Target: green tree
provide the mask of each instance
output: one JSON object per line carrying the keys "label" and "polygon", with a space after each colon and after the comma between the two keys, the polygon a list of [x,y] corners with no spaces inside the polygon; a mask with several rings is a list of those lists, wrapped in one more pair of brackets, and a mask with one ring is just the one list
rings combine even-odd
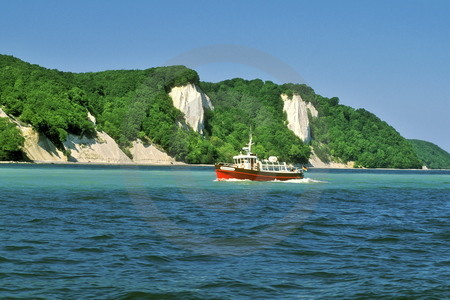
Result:
{"label": "green tree", "polygon": [[11,122],[6,118],[0,118],[0,160],[19,160],[23,159],[23,154],[21,148],[24,143],[24,139],[20,133],[19,129]]}

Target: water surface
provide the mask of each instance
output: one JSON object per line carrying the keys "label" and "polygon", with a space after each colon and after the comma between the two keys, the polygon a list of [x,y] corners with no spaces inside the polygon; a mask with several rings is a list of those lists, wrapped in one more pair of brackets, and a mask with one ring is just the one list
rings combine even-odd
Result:
{"label": "water surface", "polygon": [[309,170],[306,179],[289,182],[216,181],[212,167],[141,167],[9,164],[0,166],[0,297],[35,298],[95,298],[100,299],[123,298],[181,298],[188,299],[285,298],[328,299],[384,298],[389,299],[398,297],[436,299],[450,298],[450,256],[450,171],[330,170]]}

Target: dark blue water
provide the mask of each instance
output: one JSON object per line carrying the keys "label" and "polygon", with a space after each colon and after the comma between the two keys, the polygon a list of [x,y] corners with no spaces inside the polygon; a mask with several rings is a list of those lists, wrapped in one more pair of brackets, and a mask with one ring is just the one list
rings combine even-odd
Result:
{"label": "dark blue water", "polygon": [[0,165],[0,298],[101,299],[247,299],[288,299],[292,298],[315,299],[441,299],[450,298],[450,171],[428,171],[312,170],[307,173],[307,179],[290,182],[217,182],[212,168],[176,167],[105,167],[42,165]]}

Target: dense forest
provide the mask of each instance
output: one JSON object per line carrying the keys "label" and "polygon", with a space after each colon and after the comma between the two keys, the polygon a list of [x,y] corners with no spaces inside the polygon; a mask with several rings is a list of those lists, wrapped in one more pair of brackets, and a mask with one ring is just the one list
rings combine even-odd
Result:
{"label": "dense forest", "polygon": [[20,121],[31,125],[51,140],[59,149],[64,151],[62,142],[66,140],[68,134],[95,136],[95,126],[88,118],[88,110],[97,118],[98,130],[103,130],[116,140],[124,152],[131,156],[128,150],[130,142],[139,138],[145,142],[157,144],[178,160],[190,163],[205,163],[214,161],[216,157],[215,150],[208,141],[192,130],[182,128],[177,125],[183,121],[183,115],[173,105],[168,93],[172,87],[191,83],[198,83],[198,76],[196,72],[181,66],[125,71],[110,71],[78,74],[45,69],[36,65],[31,65],[11,56],[0,55],[0,104],[5,112],[15,117]]}
{"label": "dense forest", "polygon": [[[140,139],[146,143],[156,144],[178,160],[190,163],[212,163],[216,161],[228,161],[247,142],[249,134],[253,135],[255,145],[253,149],[260,157],[275,155],[284,160],[295,163],[306,163],[312,150],[324,161],[355,162],[356,167],[367,167],[420,168],[421,163],[409,142],[390,126],[364,109],[355,109],[339,104],[339,98],[327,98],[316,94],[313,89],[305,85],[291,84],[279,85],[269,81],[233,79],[216,83],[200,82],[197,72],[182,66],[161,67],[142,70],[122,70],[91,73],[74,73],[51,70],[24,62],[11,56],[0,55],[0,107],[19,122],[30,124],[41,133],[46,135],[60,150],[64,150],[63,143],[69,134],[95,136],[97,130],[104,131],[116,140],[124,152],[131,156],[128,150],[133,140]],[[206,111],[204,136],[185,126],[182,112],[175,108],[168,94],[173,87],[187,84],[196,83],[210,98],[215,109]],[[289,95],[300,94],[304,101],[311,102],[319,112],[319,118],[310,117],[311,125],[312,145],[305,144],[287,128],[286,115],[283,111],[283,100],[279,97],[282,93]],[[0,159],[18,159],[21,145],[20,134],[9,121],[0,121]],[[88,111],[97,118],[96,126],[88,120]]]}
{"label": "dense forest", "polygon": [[427,168],[434,169],[450,169],[450,154],[433,143],[421,140],[412,139],[408,140],[412,145],[415,152],[419,158]]}
{"label": "dense forest", "polygon": [[284,160],[297,163],[307,163],[311,151],[309,146],[304,144],[286,125],[286,118],[283,112],[283,102],[280,95],[286,91],[284,87],[269,81],[264,82],[258,79],[249,81],[237,78],[216,83],[200,83],[202,90],[209,95],[215,108],[213,111],[208,111],[206,127],[212,144],[217,150],[220,160],[228,161],[236,154],[236,150],[247,144],[250,132],[254,138],[255,145],[252,150],[262,157],[277,156]]}
{"label": "dense forest", "polygon": [[171,99],[168,94],[172,87],[199,82],[198,74],[194,71],[182,66],[172,66],[144,70],[120,71],[110,71],[91,73],[76,74],[78,89],[83,92],[84,104],[97,119],[98,129],[104,131],[116,140],[126,154],[131,155],[128,150],[130,143],[138,138],[145,142],[158,144],[170,155],[178,160],[190,163],[209,163],[215,160],[217,156],[216,151],[204,137],[186,126],[178,126],[184,122],[183,114],[174,107]]}

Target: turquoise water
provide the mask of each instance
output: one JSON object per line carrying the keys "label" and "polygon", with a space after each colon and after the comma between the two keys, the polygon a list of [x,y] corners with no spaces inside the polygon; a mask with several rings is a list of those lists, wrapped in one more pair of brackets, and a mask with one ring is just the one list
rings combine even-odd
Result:
{"label": "turquoise water", "polygon": [[0,165],[0,297],[67,299],[143,299],[147,298],[218,299],[302,298],[309,299],[384,299],[400,298],[439,299],[450,298],[450,171],[326,170],[309,170],[306,179],[288,182],[215,181],[214,169],[205,167],[131,167],[52,165],[7,165]]}

